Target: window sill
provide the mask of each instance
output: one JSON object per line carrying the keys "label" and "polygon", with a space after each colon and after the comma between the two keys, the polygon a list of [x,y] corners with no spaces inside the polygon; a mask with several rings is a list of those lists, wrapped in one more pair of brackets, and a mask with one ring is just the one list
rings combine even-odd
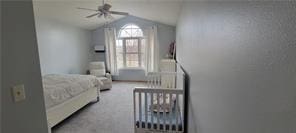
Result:
{"label": "window sill", "polygon": [[122,68],[119,68],[119,70],[144,70],[144,68],[140,67],[126,67]]}

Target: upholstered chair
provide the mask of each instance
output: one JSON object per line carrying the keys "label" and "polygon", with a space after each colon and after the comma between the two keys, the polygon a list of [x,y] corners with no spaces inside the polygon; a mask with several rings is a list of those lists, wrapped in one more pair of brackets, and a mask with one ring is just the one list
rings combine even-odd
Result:
{"label": "upholstered chair", "polygon": [[89,67],[90,75],[96,76],[101,82],[102,84],[100,88],[100,90],[102,90],[111,89],[112,87],[112,79],[111,74],[106,72],[105,65],[105,63],[103,62],[90,62]]}

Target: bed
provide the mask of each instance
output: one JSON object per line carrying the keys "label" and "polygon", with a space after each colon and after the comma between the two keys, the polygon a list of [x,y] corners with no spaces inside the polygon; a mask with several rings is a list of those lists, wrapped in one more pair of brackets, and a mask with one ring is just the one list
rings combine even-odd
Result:
{"label": "bed", "polygon": [[99,97],[99,92],[100,82],[95,76],[85,75],[68,75],[54,74],[51,74],[43,76],[43,83],[45,102],[47,118],[49,130],[54,126],[68,117],[72,114],[86,105],[91,102],[96,102]]}

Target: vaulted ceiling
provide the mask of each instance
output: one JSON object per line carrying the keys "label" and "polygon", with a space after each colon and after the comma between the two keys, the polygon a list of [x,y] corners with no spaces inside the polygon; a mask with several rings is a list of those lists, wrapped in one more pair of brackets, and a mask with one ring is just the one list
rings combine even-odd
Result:
{"label": "vaulted ceiling", "polygon": [[[34,0],[34,8],[35,16],[39,18],[45,18],[50,19],[68,24],[86,29],[94,29],[102,25],[107,22],[114,21],[123,17],[121,16],[112,15],[115,19],[111,20],[107,20],[102,18],[92,17],[94,18],[84,18],[93,13],[92,11],[78,10],[77,7],[83,7],[87,8],[96,9],[100,5],[102,5],[102,0]],[[106,2],[112,5],[111,10],[129,12],[131,15],[166,24],[174,26],[176,25],[180,10],[182,0],[106,0]]]}

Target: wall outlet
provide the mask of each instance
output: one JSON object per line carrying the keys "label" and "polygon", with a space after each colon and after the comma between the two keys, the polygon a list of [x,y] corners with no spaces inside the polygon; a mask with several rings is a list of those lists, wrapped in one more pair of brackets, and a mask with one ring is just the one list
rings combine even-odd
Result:
{"label": "wall outlet", "polygon": [[25,88],[24,85],[17,85],[13,87],[12,86],[12,90],[14,99],[15,102],[19,102],[25,100],[26,98],[25,92]]}

